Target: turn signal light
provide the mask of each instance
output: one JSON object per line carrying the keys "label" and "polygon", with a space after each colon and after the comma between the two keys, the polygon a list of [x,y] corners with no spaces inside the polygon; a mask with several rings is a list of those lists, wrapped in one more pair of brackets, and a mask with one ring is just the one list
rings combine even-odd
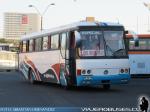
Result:
{"label": "turn signal light", "polygon": [[78,76],[81,75],[81,69],[77,69],[77,74]]}

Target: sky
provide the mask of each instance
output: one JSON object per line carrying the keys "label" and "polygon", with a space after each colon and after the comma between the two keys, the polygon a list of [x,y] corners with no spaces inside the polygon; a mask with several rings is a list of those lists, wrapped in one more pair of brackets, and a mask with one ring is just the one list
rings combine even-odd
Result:
{"label": "sky", "polygon": [[2,34],[3,30],[3,16],[4,12],[12,12],[33,13],[37,13],[37,11],[33,8],[27,6],[31,5],[31,4],[35,6],[40,11],[41,15],[43,12],[49,4],[54,3],[55,3],[55,6],[50,6],[49,8],[43,16],[43,29],[47,29],[67,24],[78,21],[85,20],[86,17],[90,16],[95,17],[96,20],[104,22],[114,22],[123,24],[125,26],[126,30],[132,30],[138,33],[150,33],[150,10],[148,10],[148,8],[143,5],[143,2],[148,3],[150,3],[150,0],[0,0],[0,31]]}

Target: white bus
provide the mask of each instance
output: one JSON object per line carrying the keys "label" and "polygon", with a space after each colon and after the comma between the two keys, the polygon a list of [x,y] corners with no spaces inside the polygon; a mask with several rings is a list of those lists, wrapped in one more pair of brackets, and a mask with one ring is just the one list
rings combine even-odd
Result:
{"label": "white bus", "polygon": [[124,84],[128,83],[130,79],[129,68],[129,61],[126,48],[124,39],[125,35],[125,31],[123,26],[119,24],[115,24],[111,23],[83,21],[64,26],[27,35],[23,36],[21,41],[20,48],[21,50],[19,56],[20,71],[23,73],[26,79],[33,83],[36,81],[41,81],[55,83],[59,84],[65,87],[76,86],[98,86],[102,85],[104,89],[109,89],[111,84]]}
{"label": "white bus", "polygon": [[9,45],[7,44],[0,44],[0,51],[9,51]]}
{"label": "white bus", "polygon": [[126,36],[126,41],[128,49],[129,58],[130,66],[130,74],[133,76],[150,76],[150,34],[139,34],[137,35],[138,39],[138,41],[139,45],[137,46],[135,46],[134,42],[135,44],[135,42],[133,38],[133,35],[129,34],[127,35]]}

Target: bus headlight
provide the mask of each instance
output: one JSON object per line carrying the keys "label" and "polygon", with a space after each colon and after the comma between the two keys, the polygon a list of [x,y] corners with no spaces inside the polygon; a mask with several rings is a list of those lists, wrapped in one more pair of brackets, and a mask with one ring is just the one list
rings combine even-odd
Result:
{"label": "bus headlight", "polygon": [[130,71],[127,69],[125,69],[125,73],[128,73]]}
{"label": "bus headlight", "polygon": [[129,69],[127,68],[123,69],[120,69],[120,73],[129,73]]}
{"label": "bus headlight", "polygon": [[122,69],[121,68],[120,73],[124,73],[124,69]]}
{"label": "bus headlight", "polygon": [[106,75],[110,72],[107,70],[105,70],[104,73]]}
{"label": "bus headlight", "polygon": [[91,70],[87,70],[87,74],[91,74]]}
{"label": "bus headlight", "polygon": [[86,74],[86,70],[82,70],[82,74]]}

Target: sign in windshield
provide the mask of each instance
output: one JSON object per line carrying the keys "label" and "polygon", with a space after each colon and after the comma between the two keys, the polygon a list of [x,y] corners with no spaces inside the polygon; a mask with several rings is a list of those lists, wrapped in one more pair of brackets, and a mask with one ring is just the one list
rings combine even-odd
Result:
{"label": "sign in windshield", "polygon": [[102,32],[98,31],[82,31],[80,32],[81,36],[81,41],[80,54],[79,52],[80,56],[104,56],[104,49]]}
{"label": "sign in windshield", "polygon": [[125,45],[124,46],[123,35],[123,31],[102,31],[104,32],[100,31],[82,31],[80,32],[81,38],[81,45],[79,49],[79,55],[82,56],[126,56]]}

